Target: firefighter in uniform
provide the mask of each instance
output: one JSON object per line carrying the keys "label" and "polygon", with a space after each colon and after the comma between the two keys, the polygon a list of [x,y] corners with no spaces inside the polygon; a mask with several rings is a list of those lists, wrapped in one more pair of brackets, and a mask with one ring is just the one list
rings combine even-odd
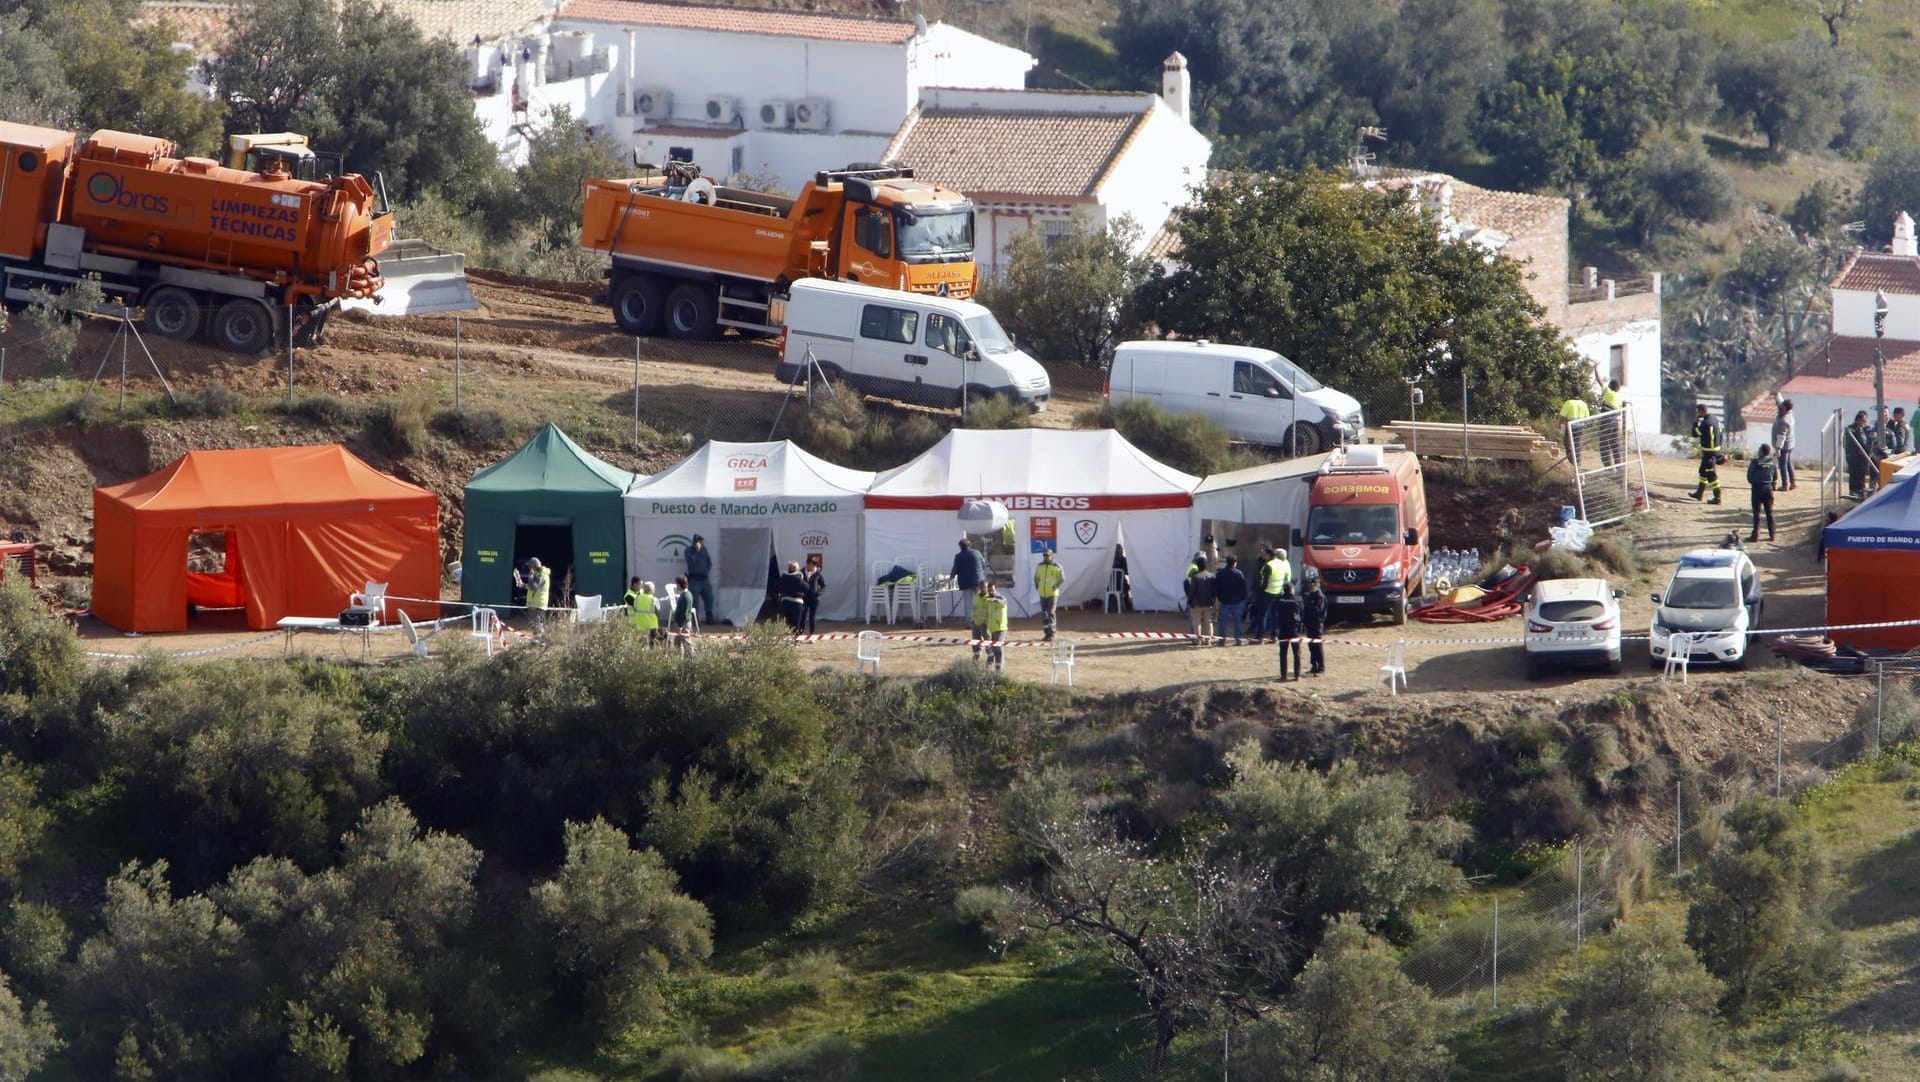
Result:
{"label": "firefighter in uniform", "polygon": [[1709,489],[1712,493],[1711,504],[1722,504],[1721,486],[1717,471],[1718,465],[1724,460],[1721,451],[1722,440],[1720,427],[1705,404],[1697,404],[1696,409],[1696,419],[1690,433],[1697,443],[1701,454],[1696,489],[1692,495],[1693,499],[1700,500]]}

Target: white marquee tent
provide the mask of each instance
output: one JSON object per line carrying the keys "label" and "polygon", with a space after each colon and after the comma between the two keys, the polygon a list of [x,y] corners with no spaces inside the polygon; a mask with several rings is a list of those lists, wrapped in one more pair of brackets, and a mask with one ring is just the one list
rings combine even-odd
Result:
{"label": "white marquee tent", "polygon": [[818,614],[827,620],[856,618],[867,576],[862,557],[860,527],[865,493],[876,475],[831,464],[786,441],[755,443],[709,442],[674,467],[634,483],[625,496],[627,564],[631,574],[663,584],[685,572],[684,553],[694,535],[702,535],[714,561],[712,577],[717,614],[739,626],[755,618],[765,598],[771,555],[781,564],[820,554],[827,585]]}
{"label": "white marquee tent", "polygon": [[964,499],[983,496],[1002,500],[1011,512],[1016,532],[1012,595],[1018,610],[1030,613],[1038,608],[1031,573],[1043,547],[1054,547],[1065,572],[1062,606],[1103,598],[1117,541],[1125,543],[1136,608],[1171,611],[1183,601],[1182,578],[1191,550],[1193,492],[1200,479],[1159,463],[1112,431],[1027,430],[956,430],[913,461],[877,476],[866,497],[864,550],[878,558],[909,554],[945,570],[962,532],[957,515]]}

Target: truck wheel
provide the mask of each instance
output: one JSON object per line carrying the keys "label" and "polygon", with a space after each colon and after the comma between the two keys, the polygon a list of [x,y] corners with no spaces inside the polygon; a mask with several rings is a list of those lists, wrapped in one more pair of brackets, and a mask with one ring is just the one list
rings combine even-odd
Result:
{"label": "truck wheel", "polygon": [[201,302],[196,296],[184,289],[169,286],[154,290],[144,301],[143,323],[148,330],[161,337],[179,341],[189,340],[199,332],[201,325]]}
{"label": "truck wheel", "polygon": [[273,336],[273,321],[270,313],[261,302],[249,299],[235,299],[227,302],[218,309],[214,319],[212,331],[215,342],[218,346],[229,351],[244,354],[257,354],[267,347]]}
{"label": "truck wheel", "polygon": [[718,337],[716,293],[713,287],[689,283],[677,287],[668,295],[665,309],[667,330],[670,337],[681,340],[703,340]]}
{"label": "truck wheel", "polygon": [[660,280],[650,275],[631,275],[621,280],[616,286],[611,297],[611,305],[616,323],[623,332],[638,336],[649,336],[657,334],[661,328],[665,289]]}
{"label": "truck wheel", "polygon": [[1395,604],[1392,612],[1394,625],[1405,625],[1408,618],[1408,595],[1404,590]]}
{"label": "truck wheel", "polygon": [[1306,422],[1298,422],[1293,429],[1293,454],[1297,457],[1309,456],[1320,453],[1324,448],[1324,441],[1321,433],[1317,426]]}

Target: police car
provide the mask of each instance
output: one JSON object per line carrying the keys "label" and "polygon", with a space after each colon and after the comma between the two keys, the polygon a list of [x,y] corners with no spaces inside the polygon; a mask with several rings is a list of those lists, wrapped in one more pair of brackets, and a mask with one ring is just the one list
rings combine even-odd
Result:
{"label": "police car", "polygon": [[1601,578],[1545,580],[1536,584],[1526,603],[1524,647],[1529,678],[1540,678],[1549,668],[1601,664],[1618,673],[1621,665],[1621,616],[1618,604],[1620,593]]}
{"label": "police car", "polygon": [[1755,566],[1746,553],[1735,546],[1691,551],[1682,556],[1664,592],[1651,595],[1656,607],[1650,627],[1650,665],[1663,667],[1678,635],[1690,637],[1689,661],[1744,666],[1749,646],[1748,633],[1761,627],[1763,591]]}

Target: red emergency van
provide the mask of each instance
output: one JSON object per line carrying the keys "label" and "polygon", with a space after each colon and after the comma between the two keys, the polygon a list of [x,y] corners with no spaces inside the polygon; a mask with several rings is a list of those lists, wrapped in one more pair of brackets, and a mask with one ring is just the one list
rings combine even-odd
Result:
{"label": "red emergency van", "polygon": [[1427,563],[1429,524],[1422,472],[1417,457],[1399,446],[1352,445],[1334,450],[1311,485],[1306,529],[1293,534],[1303,567],[1315,569],[1328,596],[1330,617],[1389,614],[1397,625],[1406,621],[1409,601],[1422,584]]}

